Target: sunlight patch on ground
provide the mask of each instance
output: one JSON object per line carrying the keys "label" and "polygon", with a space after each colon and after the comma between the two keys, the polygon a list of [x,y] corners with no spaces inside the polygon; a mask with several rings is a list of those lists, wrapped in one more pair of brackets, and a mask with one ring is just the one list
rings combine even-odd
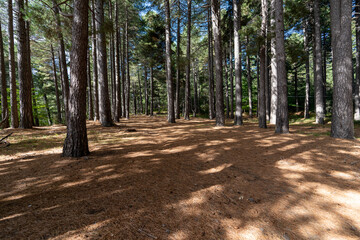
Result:
{"label": "sunlight patch on ground", "polygon": [[233,165],[234,164],[222,164],[222,165],[206,170],[199,171],[199,173],[204,175],[208,174],[217,173],[223,171],[224,169],[229,167]]}

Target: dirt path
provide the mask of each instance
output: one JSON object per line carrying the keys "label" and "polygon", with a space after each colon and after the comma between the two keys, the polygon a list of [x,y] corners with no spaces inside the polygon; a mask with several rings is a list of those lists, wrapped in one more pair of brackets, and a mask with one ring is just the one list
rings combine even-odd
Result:
{"label": "dirt path", "polygon": [[[106,128],[90,122],[88,128],[91,155],[80,159],[60,158],[65,128],[61,126],[15,131],[10,147],[0,150],[0,239],[245,239],[360,239],[360,141],[340,140],[332,139],[327,135],[328,127],[316,127],[309,125],[290,126],[292,133],[287,135],[275,135],[273,126],[265,130],[259,129],[254,123],[246,122],[246,126],[215,128],[212,121],[200,119],[188,121],[181,120],[175,125],[167,124],[164,117],[135,117],[128,121],[124,120],[116,127]],[[124,131],[131,128],[137,132]]]}

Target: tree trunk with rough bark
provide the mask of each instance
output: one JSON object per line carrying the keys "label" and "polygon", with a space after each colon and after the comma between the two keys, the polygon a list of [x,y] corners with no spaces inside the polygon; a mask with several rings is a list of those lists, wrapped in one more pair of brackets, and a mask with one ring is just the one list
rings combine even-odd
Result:
{"label": "tree trunk with rough bark", "polygon": [[305,101],[304,114],[304,118],[306,119],[310,118],[310,111],[309,113],[310,105],[310,70],[309,53],[308,55],[309,49],[308,30],[308,20],[305,20],[304,27],[304,47],[306,56],[305,59],[306,78],[305,83]]}
{"label": "tree trunk with rough bark", "polygon": [[92,0],[92,25],[93,29],[92,42],[92,46],[93,66],[93,74],[94,94],[94,103],[95,121],[96,121],[100,120],[99,113],[99,91],[98,78],[97,59],[97,53],[96,30],[96,22],[95,11],[96,13],[95,4],[95,0]]}
{"label": "tree trunk with rough bark", "polygon": [[266,51],[266,38],[267,16],[267,0],[261,0],[262,18],[261,29],[261,33],[263,40],[263,42],[260,48],[260,79],[258,93],[259,91],[259,107],[258,112],[259,112],[258,116],[259,126],[261,128],[267,128],[266,115],[266,100],[265,89],[266,79],[265,81],[266,73],[266,56],[267,58]]}
{"label": "tree trunk with rough bark", "polygon": [[87,77],[88,99],[88,114],[89,120],[94,120],[94,116],[93,99],[92,89],[91,78],[91,64],[90,57],[90,53],[88,50],[87,55]]}
{"label": "tree trunk with rough bark", "polygon": [[234,117],[234,95],[233,97],[234,92],[233,75],[233,56],[232,35],[230,32],[230,39],[229,43],[230,49],[229,54],[230,54],[229,58],[230,64],[229,74],[230,88],[230,92],[229,96],[230,100],[230,118],[233,119]]}
{"label": "tree trunk with rough bark", "polygon": [[353,111],[352,94],[352,34],[351,30],[352,10],[352,0],[330,0],[331,27],[333,56],[333,79],[334,83],[333,94],[333,110],[332,115],[331,136],[337,138],[354,139],[354,133]]}
{"label": "tree trunk with rough bark", "polygon": [[215,62],[216,84],[216,126],[224,126],[225,124],[224,106],[223,85],[223,73],[222,52],[221,33],[220,0],[211,0],[212,24],[214,42],[215,54]]}
{"label": "tree trunk with rough bark", "polygon": [[[1,24],[0,25],[0,72],[1,92],[1,98],[2,116],[2,120],[5,120],[9,113],[8,109],[7,92],[7,83],[6,78],[5,65],[4,50],[2,33]],[[4,121],[2,126],[5,128],[7,128],[10,126],[9,123],[9,118],[7,118],[5,122]]]}
{"label": "tree trunk with rough bark", "polygon": [[57,114],[57,121],[58,123],[62,123],[61,108],[59,92],[58,87],[57,70],[56,68],[55,57],[53,46],[51,44],[52,61],[53,69],[53,73],[55,89],[56,100]]}
{"label": "tree trunk with rough bark", "polygon": [[68,157],[81,157],[89,154],[86,123],[86,100],[87,70],[86,72],[88,45],[88,12],[89,0],[83,0],[81,1],[74,1],[74,16],[72,26],[72,48],[70,57],[71,61],[70,72],[71,70],[71,82],[68,117],[67,135],[63,147],[63,156]]}
{"label": "tree trunk with rough bark", "polygon": [[181,45],[180,47],[181,41],[181,34],[180,32],[181,28],[180,23],[181,25],[181,5],[179,0],[178,2],[178,6],[177,27],[177,40],[176,55],[176,59],[177,63],[176,64],[176,84],[175,103],[175,117],[176,119],[180,119],[180,53]]}
{"label": "tree trunk with rough bark", "polygon": [[130,117],[130,73],[130,66],[129,43],[129,25],[128,12],[128,8],[126,4],[126,12],[125,31],[125,46],[126,46],[124,50],[125,50],[125,55],[126,61],[125,59],[126,69],[126,89],[125,94],[126,92],[126,97],[125,102],[126,100],[125,109],[126,113],[125,114],[126,119],[129,119]]}
{"label": "tree trunk with rough bark", "polygon": [[236,97],[235,106],[236,110],[235,112],[234,125],[241,125],[243,124],[242,115],[242,90],[241,67],[241,56],[240,41],[239,32],[241,28],[240,22],[241,14],[241,5],[240,5],[238,0],[233,0],[234,30],[234,51],[235,79],[235,99]]}
{"label": "tree trunk with rough bark", "polygon": [[104,24],[104,0],[96,0],[96,21],[97,43],[97,66],[98,72],[99,94],[99,115],[101,124],[105,127],[109,127],[113,125],[111,114],[111,109],[109,96],[108,83],[107,61],[106,38],[105,33],[103,28]]}
{"label": "tree trunk with rough bark", "polygon": [[116,67],[115,65],[116,71],[116,108],[115,117],[114,115],[115,122],[119,122],[122,114],[121,87],[121,68],[120,64],[121,60],[121,49],[120,51],[121,45],[120,27],[119,24],[119,0],[116,0],[115,11],[115,25],[116,33],[115,37],[116,41]]}
{"label": "tree trunk with rough bark", "polygon": [[165,29],[166,33],[166,74],[167,90],[167,94],[168,116],[168,122],[171,123],[175,123],[174,99],[173,94],[172,72],[171,67],[172,69],[171,58],[171,26],[170,9],[169,0],[165,0],[165,5],[166,25]]}
{"label": "tree trunk with rough bark", "polygon": [[191,4],[192,0],[187,0],[188,5],[187,16],[187,41],[186,60],[186,72],[185,91],[185,102],[184,119],[189,121],[190,117],[190,76],[191,72],[190,68],[191,64]]}
{"label": "tree trunk with rough bark", "polygon": [[314,13],[314,75],[315,95],[315,99],[316,119],[316,123],[321,124],[325,124],[324,100],[323,75],[322,57],[321,42],[321,37],[320,14],[320,0],[314,0],[314,9],[313,7]]}
{"label": "tree trunk with rough bark", "polygon": [[150,92],[151,97],[150,106],[150,116],[153,116],[153,109],[154,101],[153,86],[153,68],[154,67],[150,66],[150,90],[151,94]]}
{"label": "tree trunk with rough bark", "polygon": [[209,0],[208,15],[208,60],[209,88],[209,118],[214,120],[215,116],[215,103],[214,94],[215,96],[214,89],[214,79],[213,60],[213,50],[212,31],[212,24],[211,9],[210,4],[211,0]]}
{"label": "tree trunk with rough bark", "polygon": [[277,72],[277,78],[278,100],[276,116],[276,126],[275,133],[289,133],[288,105],[288,94],[286,72],[285,46],[284,35],[284,23],[283,4],[283,0],[275,0],[275,26],[276,50]]}
{"label": "tree trunk with rough bark", "polygon": [[355,53],[356,59],[356,66],[355,71],[356,75],[355,82],[355,99],[354,112],[355,112],[354,116],[354,120],[359,121],[360,121],[360,0],[356,0],[355,3],[356,7],[355,8],[355,20],[356,26],[355,30],[356,34],[356,55]]}
{"label": "tree trunk with rough bark", "polygon": [[[247,64],[247,78],[248,90],[248,94],[249,112],[249,117],[252,118],[253,116],[253,111],[252,113],[253,108],[252,97],[252,85],[251,68],[251,63],[250,54],[248,53],[246,54]],[[249,36],[247,36],[247,45],[249,45]]]}
{"label": "tree trunk with rough bark", "polygon": [[276,124],[276,117],[278,98],[277,77],[277,69],[276,54],[276,50],[275,29],[275,0],[271,0],[271,21],[270,19],[271,31],[272,38],[271,41],[271,56],[272,54],[270,66],[271,64],[270,91],[271,95],[270,100],[271,101],[270,106],[270,124]]}

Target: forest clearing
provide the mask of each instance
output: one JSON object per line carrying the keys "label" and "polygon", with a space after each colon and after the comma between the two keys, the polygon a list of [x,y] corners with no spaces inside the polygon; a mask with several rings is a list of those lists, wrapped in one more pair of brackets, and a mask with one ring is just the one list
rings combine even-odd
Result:
{"label": "forest clearing", "polygon": [[[258,128],[256,122],[245,117],[244,127],[233,127],[229,121],[224,127],[215,127],[212,120],[195,118],[191,121],[181,120],[175,125],[166,122],[166,117],[132,116],[130,120],[125,120],[111,128],[102,127],[99,123],[87,122],[90,155],[82,158],[61,157],[62,146],[66,131],[64,126],[37,127],[29,130],[15,130],[10,139],[11,145],[0,152],[0,239],[360,239],[360,144],[358,140],[333,139],[329,136],[330,124],[321,126],[302,121],[291,124],[291,134],[274,134],[274,126],[270,125],[267,130]],[[359,136],[360,129],[357,125],[354,132]]]}

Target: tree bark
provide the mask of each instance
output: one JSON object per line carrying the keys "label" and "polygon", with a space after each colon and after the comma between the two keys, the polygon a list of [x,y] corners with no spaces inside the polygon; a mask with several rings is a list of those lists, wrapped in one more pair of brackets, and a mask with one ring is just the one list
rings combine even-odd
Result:
{"label": "tree bark", "polygon": [[283,0],[275,0],[275,26],[276,50],[277,72],[277,78],[278,100],[276,116],[276,126],[275,133],[289,133],[288,107],[288,94],[286,72],[285,48],[284,33],[284,25],[283,4]]}
{"label": "tree bark", "polygon": [[178,2],[178,8],[177,27],[177,37],[176,60],[177,61],[176,66],[176,84],[175,103],[175,115],[176,119],[180,119],[180,53],[181,45],[180,47],[181,41],[180,25],[181,21],[181,9],[180,0]]}
{"label": "tree bark", "polygon": [[116,40],[116,67],[116,103],[115,122],[119,122],[122,114],[121,87],[121,68],[120,64],[121,60],[121,49],[120,51],[121,43],[120,31],[119,22],[119,0],[116,0],[116,4],[115,6],[116,10],[115,17]]}
{"label": "tree bark", "polygon": [[188,5],[187,16],[188,21],[187,22],[187,41],[186,60],[186,72],[185,91],[185,102],[184,119],[189,121],[190,117],[189,118],[190,110],[190,76],[191,72],[190,68],[191,62],[191,4],[192,0],[187,0]]}
{"label": "tree bark", "polygon": [[258,111],[259,113],[258,117],[259,125],[260,128],[267,128],[266,115],[266,101],[265,88],[266,80],[265,81],[266,74],[266,67],[267,69],[266,62],[266,39],[267,17],[267,0],[261,0],[262,17],[261,32],[263,40],[263,42],[260,48],[260,80],[259,85],[259,107]]}
{"label": "tree bark", "polygon": [[174,101],[173,94],[172,72],[171,67],[172,67],[171,60],[171,24],[170,11],[169,0],[165,0],[165,4],[166,26],[166,70],[167,94],[168,116],[168,122],[171,123],[175,123]]}
{"label": "tree bark", "polygon": [[153,86],[153,68],[151,65],[150,70],[150,88],[151,94],[150,109],[150,116],[153,116],[153,109],[154,101]]}
{"label": "tree bark", "polygon": [[[251,61],[249,52],[248,51],[246,55],[247,61],[247,78],[248,90],[248,94],[249,112],[249,117],[252,118],[253,116],[253,111],[252,113],[253,108],[252,104],[252,85],[251,68]],[[249,36],[247,36],[247,45],[249,45]]]}
{"label": "tree bark", "polygon": [[330,0],[331,30],[332,38],[333,60],[333,79],[334,83],[333,94],[333,110],[332,115],[331,136],[337,138],[354,139],[354,133],[353,111],[352,94],[352,41],[351,37],[352,1],[350,0]]}
{"label": "tree bark", "polygon": [[355,30],[356,34],[356,55],[355,53],[356,59],[356,66],[355,70],[356,74],[355,85],[355,102],[354,109],[355,113],[354,116],[354,120],[359,121],[360,121],[360,0],[356,0],[355,3],[356,7],[355,8],[355,19],[356,26]]}
{"label": "tree bark", "polygon": [[148,67],[144,66],[144,91],[145,103],[144,107],[145,105],[145,115],[149,115],[149,113],[148,108],[149,110],[148,103],[148,85],[147,81],[148,83],[147,76],[148,78],[147,73],[147,68]]}
{"label": "tree bark", "polygon": [[1,91],[1,98],[2,116],[2,120],[7,120],[3,123],[2,127],[7,128],[10,126],[9,123],[9,119],[4,119],[8,116],[9,112],[8,110],[7,91],[7,85],[6,76],[5,67],[4,50],[2,33],[1,24],[0,25],[0,71]]}
{"label": "tree bark", "polygon": [[57,114],[57,123],[62,123],[61,108],[59,93],[58,86],[57,72],[55,60],[54,50],[52,44],[51,46],[52,61],[53,69],[53,73],[55,89],[56,100]]}
{"label": "tree bark", "polygon": [[306,119],[310,118],[310,112],[309,114],[310,104],[310,70],[309,53],[308,55],[309,49],[308,30],[308,20],[305,20],[304,27],[304,47],[306,56],[305,59],[306,79],[305,85],[306,83],[305,90],[305,101],[304,114],[304,118]]}
{"label": "tree bark", "polygon": [[53,6],[55,14],[57,29],[58,37],[60,48],[60,57],[61,71],[63,82],[63,98],[65,111],[66,121],[67,122],[68,103],[69,95],[69,79],[67,69],[65,47],[63,36],[61,29],[60,12],[59,6],[57,4],[57,0],[53,0]]}
{"label": "tree bark", "polygon": [[242,85],[241,74],[242,76],[241,67],[241,60],[240,43],[239,32],[241,28],[240,24],[241,12],[241,5],[240,5],[238,0],[233,0],[234,28],[234,57],[235,63],[234,61],[235,67],[235,87],[236,109],[234,121],[234,125],[241,125],[243,124],[242,115]]}
{"label": "tree bark", "polygon": [[28,51],[26,31],[24,16],[24,0],[17,0],[16,3],[17,20],[18,48],[18,70],[19,86],[20,108],[20,128],[32,128],[33,123],[32,114],[31,87],[31,77],[29,76],[28,65],[28,57],[29,51]]}
{"label": "tree bark", "polygon": [[270,90],[271,94],[270,101],[271,101],[270,106],[270,124],[276,124],[276,115],[278,103],[278,98],[277,77],[277,69],[276,54],[276,50],[275,29],[275,0],[271,0],[271,19],[270,21],[272,37],[271,42],[271,56],[272,54],[270,66],[271,64],[271,71]]}
{"label": "tree bark", "polygon": [[9,72],[10,88],[10,92],[11,114],[11,127],[14,128],[18,128],[19,126],[18,108],[17,105],[16,78],[15,65],[15,61],[14,40],[14,32],[13,28],[14,24],[13,15],[13,0],[8,0],[8,19],[9,25],[8,23],[9,43]]}
{"label": "tree bark", "polygon": [[222,54],[221,31],[220,3],[219,0],[211,0],[212,24],[214,42],[215,54],[215,61],[216,83],[216,126],[225,126],[224,106],[223,85],[223,73]]}
{"label": "tree bark", "polygon": [[92,25],[93,29],[92,42],[92,46],[93,66],[93,74],[94,94],[94,101],[95,119],[93,120],[97,121],[100,119],[99,114],[99,91],[98,78],[97,59],[97,54],[96,29],[96,22],[95,11],[96,13],[95,4],[95,0],[92,0]]}
{"label": "tree bark", "polygon": [[86,94],[87,76],[86,67],[87,63],[88,29],[88,12],[89,0],[83,0],[81,1],[74,1],[74,16],[72,26],[72,38],[71,63],[70,67],[71,75],[71,82],[68,117],[67,135],[64,143],[63,152],[63,156],[68,157],[81,157],[89,154],[87,134],[86,123],[86,108],[84,107],[86,104]]}
{"label": "tree bark", "polygon": [[211,8],[210,6],[211,0],[208,0],[209,4],[208,13],[208,60],[209,88],[209,117],[211,120],[215,118],[215,113],[214,84],[214,79],[213,60],[213,50],[212,31],[212,25]]}
{"label": "tree bark", "polygon": [[314,75],[315,95],[315,99],[316,119],[316,123],[321,124],[325,124],[324,118],[325,118],[324,106],[323,77],[322,55],[321,44],[321,37],[320,14],[320,0],[314,0]]}
{"label": "tree bark", "polygon": [[230,71],[229,75],[230,87],[230,92],[229,96],[230,100],[230,118],[233,119],[234,117],[234,100],[233,102],[234,96],[233,97],[234,92],[233,75],[233,56],[232,35],[230,32],[230,39],[229,43],[230,49],[229,55],[230,54],[229,58],[230,64]]}
{"label": "tree bark", "polygon": [[126,74],[125,62],[126,58],[125,59],[126,43],[126,39],[125,34],[126,36],[125,27],[123,27],[122,41],[122,45],[121,58],[122,58],[121,63],[122,80],[121,85],[122,95],[121,93],[122,99],[122,117],[126,118],[126,83],[127,79]]}
{"label": "tree bark", "polygon": [[91,66],[90,57],[90,53],[88,50],[87,55],[87,76],[88,98],[88,109],[89,113],[88,114],[89,120],[94,120],[94,116],[93,99],[92,89],[91,78]]}
{"label": "tree bark", "polygon": [[198,88],[197,84],[198,78],[197,80],[198,75],[197,68],[197,59],[195,59],[195,63],[193,63],[193,77],[194,93],[194,102],[193,113],[193,117],[196,117],[196,115],[198,111]]}
{"label": "tree bark", "polygon": [[125,52],[126,62],[125,60],[126,68],[126,103],[125,107],[126,113],[125,115],[127,120],[130,118],[130,69],[129,64],[130,66],[129,59],[129,25],[128,12],[128,8],[126,4],[126,12],[125,31],[125,43],[126,49],[125,47]]}
{"label": "tree bark", "polygon": [[294,74],[294,84],[295,96],[296,108],[296,112],[300,111],[299,110],[299,106],[298,91],[298,71],[296,67],[294,70],[295,71]]}

